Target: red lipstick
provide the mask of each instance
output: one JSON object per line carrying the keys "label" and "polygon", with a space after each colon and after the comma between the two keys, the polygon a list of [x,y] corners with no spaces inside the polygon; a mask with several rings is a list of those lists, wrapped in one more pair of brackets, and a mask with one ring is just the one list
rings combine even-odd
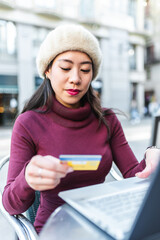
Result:
{"label": "red lipstick", "polygon": [[77,95],[80,91],[81,90],[75,89],[68,89],[67,92],[68,94],[73,95]]}

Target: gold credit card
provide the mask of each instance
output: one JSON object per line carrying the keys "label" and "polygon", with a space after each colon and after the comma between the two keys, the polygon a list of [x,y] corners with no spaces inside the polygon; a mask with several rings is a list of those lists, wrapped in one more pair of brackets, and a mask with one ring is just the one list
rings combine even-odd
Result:
{"label": "gold credit card", "polygon": [[97,170],[98,167],[102,157],[101,155],[60,155],[59,158],[62,163],[66,163],[70,166],[75,170]]}

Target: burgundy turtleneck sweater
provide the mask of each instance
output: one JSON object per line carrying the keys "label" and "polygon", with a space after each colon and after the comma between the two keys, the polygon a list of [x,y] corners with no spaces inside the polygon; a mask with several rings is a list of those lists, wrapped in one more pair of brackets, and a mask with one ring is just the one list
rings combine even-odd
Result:
{"label": "burgundy turtleneck sweater", "polygon": [[110,129],[110,138],[108,143],[107,140],[108,134],[106,126],[103,123],[98,129],[99,122],[93,113],[88,103],[77,109],[70,109],[65,107],[55,100],[54,99],[53,110],[47,113],[40,113],[32,111],[28,111],[20,115],[16,121],[13,130],[11,144],[11,151],[7,183],[3,195],[3,203],[5,208],[11,215],[21,213],[27,210],[34,200],[34,191],[27,183],[25,179],[25,169],[26,165],[35,154],[44,155],[51,155],[58,158],[60,154],[99,154],[103,156],[97,171],[76,171],[69,173],[66,177],[62,179],[59,185],[55,189],[41,192],[41,201],[35,222],[36,230],[39,232],[50,215],[56,208],[64,203],[58,196],[59,191],[95,184],[104,182],[106,176],[109,172],[111,167],[112,161],[114,161],[125,178],[134,176],[136,172],[140,171],[146,166],[143,159],[140,164],[136,159],[126,140],[120,123],[115,114],[111,114],[105,117]]}

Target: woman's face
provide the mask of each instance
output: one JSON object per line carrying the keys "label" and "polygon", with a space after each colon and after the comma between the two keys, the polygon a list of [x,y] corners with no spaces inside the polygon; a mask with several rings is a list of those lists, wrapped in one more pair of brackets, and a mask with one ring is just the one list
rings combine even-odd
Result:
{"label": "woman's face", "polygon": [[51,83],[51,85],[55,93],[55,96],[58,101],[65,106],[69,108],[76,108],[80,107],[80,101],[81,99],[85,94],[87,92],[91,82],[93,75],[92,61],[91,60],[87,54],[77,51],[68,51],[58,55],[54,60],[52,65],[50,69],[46,71],[46,76],[50,79]]}

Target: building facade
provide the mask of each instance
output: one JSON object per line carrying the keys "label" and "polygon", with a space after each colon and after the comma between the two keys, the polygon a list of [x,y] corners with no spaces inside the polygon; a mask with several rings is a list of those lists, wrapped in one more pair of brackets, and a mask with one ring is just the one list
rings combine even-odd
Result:
{"label": "building facade", "polygon": [[150,0],[149,3],[149,7],[148,14],[151,18],[152,19],[153,31],[152,35],[147,39],[146,56],[146,61],[145,61],[147,73],[146,87],[145,91],[146,99],[146,104],[150,105],[154,109],[150,109],[151,113],[153,112],[154,113],[157,107],[159,110],[160,100],[160,23],[159,25],[160,19],[160,1],[156,0]]}
{"label": "building facade", "polygon": [[0,125],[6,125],[13,124],[15,118],[18,112],[20,112],[25,102],[33,93],[43,80],[38,77],[35,61],[37,52],[40,44],[50,30],[55,28],[56,26],[65,22],[71,22],[81,24],[90,30],[99,40],[103,55],[103,62],[99,78],[102,82],[101,101],[103,106],[117,108],[125,112],[130,114],[133,102],[140,116],[143,115],[145,100],[145,91],[146,73],[144,68],[146,40],[150,34],[150,25],[145,23],[147,19],[145,16],[147,1],[141,0],[68,0],[26,0],[0,0]]}

